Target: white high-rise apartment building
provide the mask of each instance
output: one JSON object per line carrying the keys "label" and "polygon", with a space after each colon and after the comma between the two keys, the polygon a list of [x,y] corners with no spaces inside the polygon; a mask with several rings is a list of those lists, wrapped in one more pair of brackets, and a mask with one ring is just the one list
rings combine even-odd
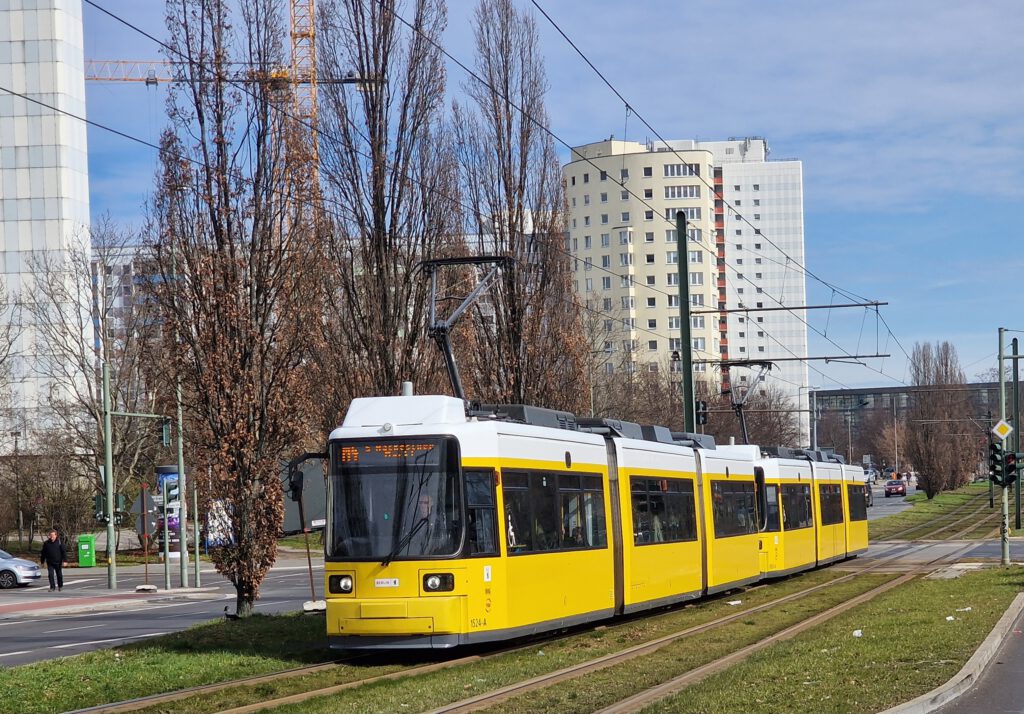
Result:
{"label": "white high-rise apartment building", "polygon": [[[0,272],[5,290],[25,300],[33,300],[32,260],[45,254],[51,262],[75,250],[88,250],[89,205],[86,126],[78,117],[85,117],[85,96],[81,0],[6,0],[0,10],[0,85],[22,96],[0,91]],[[23,432],[45,419],[46,406],[58,387],[37,370],[51,350],[38,336],[25,313],[21,312],[22,329],[15,343],[11,367],[13,383],[12,418],[6,433]],[[91,295],[79,295],[81,303],[72,307],[89,315]],[[91,334],[69,336],[91,344]],[[21,433],[23,449],[32,435]],[[0,319],[12,320],[10,313]]]}
{"label": "white high-rise apartment building", "polygon": [[[691,298],[691,337],[696,376],[741,389],[755,379],[758,369],[736,366],[719,371],[718,361],[773,361],[766,381],[791,397],[795,406],[807,410],[807,366],[807,344],[804,314],[777,308],[805,306],[802,165],[797,160],[769,161],[765,139],[750,138],[711,142],[685,140],[650,145],[611,139],[573,148],[572,160],[563,169],[569,205],[569,247],[576,258],[575,280],[578,293],[590,308],[603,314],[597,319],[609,357],[604,367],[609,374],[621,369],[675,369],[670,352],[679,348],[678,272],[674,215],[681,208],[688,215],[687,274]],[[800,412],[801,435],[808,443],[808,413]]]}

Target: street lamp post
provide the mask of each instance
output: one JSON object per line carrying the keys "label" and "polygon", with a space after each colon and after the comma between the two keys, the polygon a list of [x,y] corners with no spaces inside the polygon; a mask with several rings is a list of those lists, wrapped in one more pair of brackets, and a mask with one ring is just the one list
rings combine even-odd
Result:
{"label": "street lamp post", "polygon": [[893,393],[892,402],[894,437],[895,452],[894,459],[895,463],[894,464],[895,474],[899,474],[899,454],[898,435],[896,411],[896,395]]}
{"label": "street lamp post", "polygon": [[808,390],[811,433],[810,448],[816,450],[817,448],[817,434],[816,425],[817,421],[816,404],[816,391],[820,389],[820,386],[807,385],[798,387],[798,408],[802,408],[802,399],[800,393],[804,390]]}
{"label": "street lamp post", "polygon": [[853,415],[852,411],[847,413],[848,435],[848,463],[853,463],[852,434],[852,429]]}
{"label": "street lamp post", "polygon": [[862,401],[854,407],[851,407],[846,410],[848,424],[848,462],[853,464],[852,432],[852,425],[855,411],[868,405],[868,401]]}
{"label": "street lamp post", "polygon": [[18,515],[18,526],[19,548],[23,548],[23,512],[21,506],[20,473],[19,475],[19,439],[21,435],[21,431],[13,431],[9,434],[14,438],[13,469],[15,480],[16,504]]}

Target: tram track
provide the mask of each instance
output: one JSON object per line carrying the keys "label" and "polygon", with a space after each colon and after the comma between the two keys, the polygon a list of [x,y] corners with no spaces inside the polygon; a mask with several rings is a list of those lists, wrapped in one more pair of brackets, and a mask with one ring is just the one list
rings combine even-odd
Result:
{"label": "tram track", "polygon": [[[727,625],[755,613],[771,609],[845,582],[867,572],[878,571],[885,572],[885,567],[927,549],[930,544],[918,544],[908,553],[904,548],[897,554],[880,558],[861,567],[857,561],[849,561],[856,569],[851,573],[773,600],[613,653],[482,695],[479,701],[488,705],[501,701],[492,697],[507,698],[608,667],[655,651],[671,643]],[[222,710],[217,714],[245,714],[303,702],[378,682],[414,677],[482,661],[548,642],[585,633],[587,629],[576,629],[567,634],[562,632],[486,652],[444,661],[412,666],[394,671],[356,679],[268,700]],[[362,653],[341,660],[264,674],[76,710],[73,714],[116,714],[163,706],[238,688],[250,688],[305,676],[325,674],[342,667],[365,661],[375,655]],[[970,544],[952,554],[940,556],[897,579],[917,576],[934,562],[946,558],[955,558],[975,544]],[[480,707],[463,708],[467,702],[460,702],[434,710],[439,713],[469,711]],[[603,627],[608,623],[601,623],[594,627]]]}
{"label": "tram track", "polygon": [[204,685],[126,700],[74,710],[64,714],[120,714],[124,712],[133,712],[142,708],[175,702],[193,697],[207,695],[237,687],[248,687],[323,672],[363,658],[363,655],[341,660],[311,665],[238,679]]}
{"label": "tram track", "polygon": [[[635,712],[715,673],[739,663],[761,649],[796,636],[880,595],[889,590],[909,582],[932,570],[943,561],[953,562],[975,545],[970,544],[950,553],[941,555],[892,580],[746,647],[742,648],[600,710],[601,714],[623,714]],[[732,616],[663,637],[657,640],[513,685],[432,710],[428,714],[462,714],[481,710],[519,695],[566,681],[652,653],[666,645],[698,631],[702,632],[756,611],[794,599],[887,564],[904,556],[897,555],[850,575],[744,612],[739,615]]]}
{"label": "tram track", "polygon": [[[931,534],[944,530],[956,524],[963,523],[976,516],[986,508],[988,498],[987,494],[978,494],[941,517],[912,526],[885,537],[884,540],[914,540],[927,537]],[[921,531],[924,533],[908,538],[909,534]]]}
{"label": "tram track", "polygon": [[[780,606],[840,583],[847,582],[863,573],[882,568],[896,560],[907,557],[907,553],[904,552],[882,559],[847,575],[735,613],[621,651],[590,660],[569,669],[579,670],[578,676],[654,651],[668,644],[690,636],[710,631],[749,616],[754,613]],[[220,711],[216,714],[247,714],[274,708],[298,704],[377,682],[414,677],[489,659],[566,637],[565,632],[481,654],[408,668],[393,672],[297,693],[261,702],[252,703]],[[557,672],[539,677],[496,691],[503,692],[509,688],[509,696],[527,690],[522,687],[539,688],[553,682],[544,683]],[[186,699],[197,694],[167,695],[152,699],[133,700],[135,709],[172,701]],[[237,686],[249,686],[244,682],[235,681],[216,685],[219,692]],[[449,706],[436,710],[439,712],[462,711]],[[131,711],[131,708],[101,709],[95,711]],[[572,630],[568,636],[576,636],[588,630]],[[914,552],[924,549],[926,545],[915,547]],[[602,623],[594,627],[604,627],[608,623]]]}

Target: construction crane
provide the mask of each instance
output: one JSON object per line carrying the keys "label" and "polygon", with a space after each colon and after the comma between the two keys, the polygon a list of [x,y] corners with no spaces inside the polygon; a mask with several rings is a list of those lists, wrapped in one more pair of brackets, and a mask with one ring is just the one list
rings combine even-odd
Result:
{"label": "construction crane", "polygon": [[[272,70],[267,76],[258,76],[250,70],[240,72],[231,82],[267,82],[289,90],[290,106],[286,117],[274,126],[285,127],[287,179],[301,184],[299,195],[319,196],[319,151],[317,113],[317,83],[315,12],[315,0],[290,0],[290,67]],[[118,60],[86,60],[85,79],[93,81],[143,83],[147,86],[155,86],[162,82],[178,81],[172,69],[180,63],[169,61]],[[354,76],[336,80],[335,83],[356,83],[362,81]]]}

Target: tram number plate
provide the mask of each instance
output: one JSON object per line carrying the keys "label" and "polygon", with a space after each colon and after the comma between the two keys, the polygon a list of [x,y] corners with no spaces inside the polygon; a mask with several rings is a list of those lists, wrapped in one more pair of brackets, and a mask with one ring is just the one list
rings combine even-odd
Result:
{"label": "tram number plate", "polygon": [[380,588],[395,588],[399,587],[399,578],[380,578],[375,580],[375,587]]}
{"label": "tram number plate", "polygon": [[477,628],[486,626],[487,622],[485,618],[470,618],[470,627]]}

